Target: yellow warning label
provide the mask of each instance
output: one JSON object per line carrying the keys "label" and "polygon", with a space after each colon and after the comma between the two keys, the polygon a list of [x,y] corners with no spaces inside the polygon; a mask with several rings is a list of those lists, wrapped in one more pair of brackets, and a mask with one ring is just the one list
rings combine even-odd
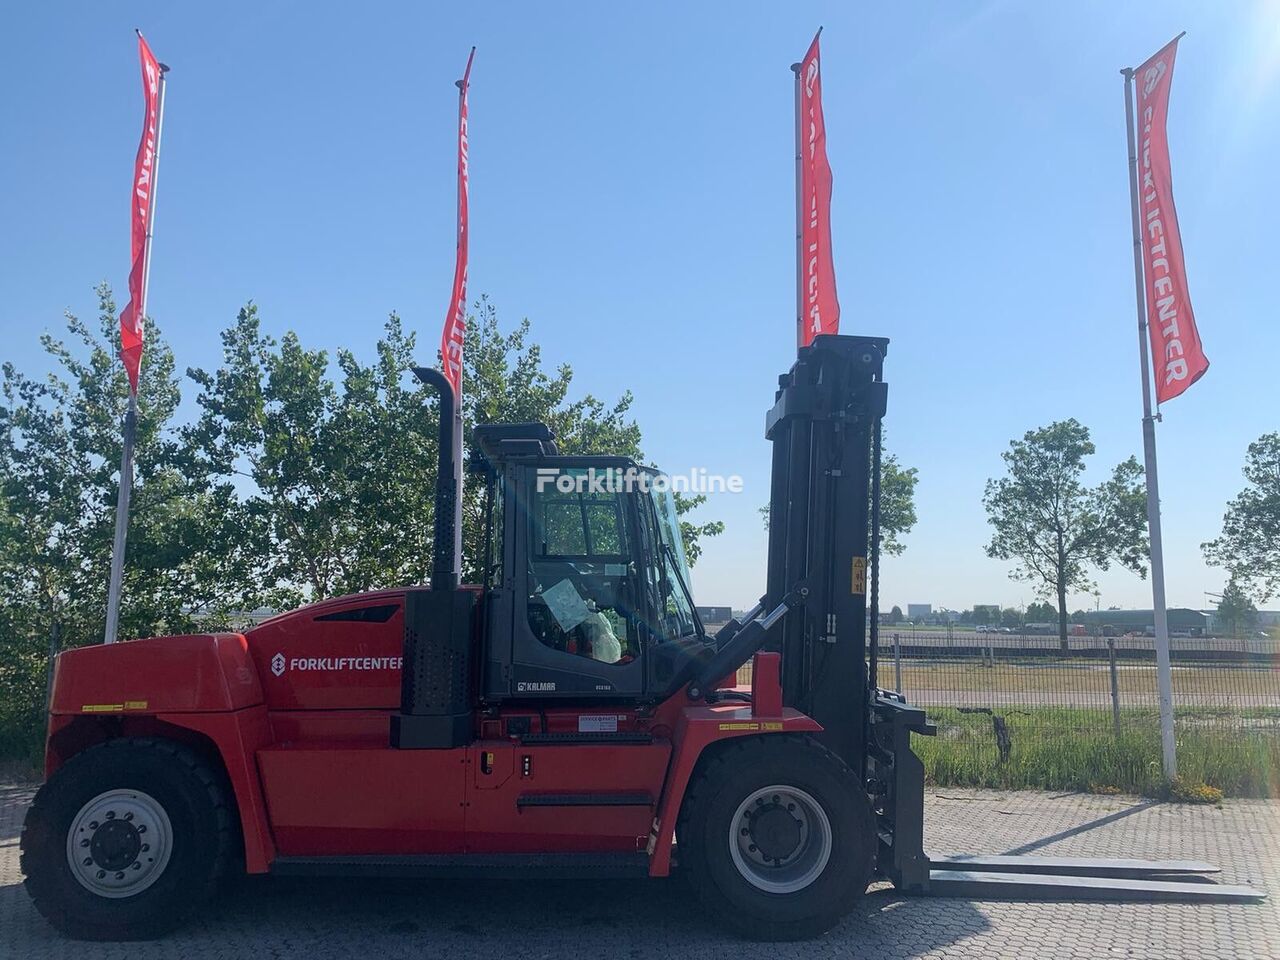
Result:
{"label": "yellow warning label", "polygon": [[784,729],[784,723],[777,721],[765,721],[761,723],[761,729],[765,731],[780,731]]}
{"label": "yellow warning label", "polygon": [[779,721],[750,722],[739,721],[735,722],[720,723],[718,729],[722,731],[779,731],[784,729],[784,724]]}
{"label": "yellow warning label", "polygon": [[87,704],[82,706],[82,712],[90,713],[122,712],[126,710],[146,710],[148,706],[148,701],[140,700],[130,700],[122,703],[106,704]]}
{"label": "yellow warning label", "polygon": [[857,595],[865,595],[866,591],[866,557],[856,556],[852,558],[851,579],[851,593]]}

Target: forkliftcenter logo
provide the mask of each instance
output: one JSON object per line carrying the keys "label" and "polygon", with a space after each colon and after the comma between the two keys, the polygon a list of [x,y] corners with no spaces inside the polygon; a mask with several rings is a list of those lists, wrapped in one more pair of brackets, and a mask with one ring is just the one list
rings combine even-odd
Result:
{"label": "forkliftcenter logo", "polygon": [[283,675],[286,670],[307,672],[388,670],[402,670],[403,658],[399,656],[377,657],[349,657],[293,658],[286,660],[283,654],[278,652],[271,660],[271,671],[278,677]]}

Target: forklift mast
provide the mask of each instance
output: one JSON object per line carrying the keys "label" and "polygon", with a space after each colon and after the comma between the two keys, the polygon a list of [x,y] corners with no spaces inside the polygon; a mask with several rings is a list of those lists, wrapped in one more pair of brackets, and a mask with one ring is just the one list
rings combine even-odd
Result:
{"label": "forklift mast", "polygon": [[875,573],[877,545],[873,539],[872,467],[888,396],[882,365],[889,341],[884,338],[822,335],[801,350],[790,372],[780,377],[775,403],[766,418],[766,436],[772,443],[766,609],[772,609],[799,585],[804,601],[772,628],[768,646],[782,653],[784,703],[803,711],[823,726],[822,741],[856,771],[864,767],[870,689],[868,674],[868,575]]}

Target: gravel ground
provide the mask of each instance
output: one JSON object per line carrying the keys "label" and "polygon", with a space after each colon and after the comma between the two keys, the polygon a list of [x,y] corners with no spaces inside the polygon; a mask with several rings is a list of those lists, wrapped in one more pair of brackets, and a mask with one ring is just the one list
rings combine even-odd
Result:
{"label": "gravel ground", "polygon": [[879,887],[835,930],[818,940],[794,944],[747,944],[723,934],[676,880],[632,883],[406,883],[252,878],[190,927],[162,941],[138,944],[85,944],[60,939],[35,912],[21,886],[17,838],[33,786],[0,784],[0,957],[156,960],[327,958],[567,958],[617,957],[634,960],[731,954],[743,958],[995,958],[1059,960],[1119,957],[1160,959],[1280,958],[1280,802],[1236,800],[1216,808],[1160,804],[1135,798],[951,789],[932,792],[927,799],[927,835],[930,852],[1003,853],[1203,859],[1223,866],[1222,881],[1260,886],[1271,898],[1258,905],[1016,903],[905,899]]}

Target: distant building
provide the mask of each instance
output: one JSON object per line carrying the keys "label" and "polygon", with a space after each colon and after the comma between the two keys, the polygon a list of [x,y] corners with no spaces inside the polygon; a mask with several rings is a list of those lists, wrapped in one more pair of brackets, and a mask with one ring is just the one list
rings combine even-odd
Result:
{"label": "distant building", "polygon": [[696,611],[700,621],[705,625],[726,623],[732,618],[733,612],[730,606],[697,606]]}
{"label": "distant building", "polygon": [[907,617],[912,620],[932,618],[932,605],[929,603],[908,603],[907,608]]}
{"label": "distant building", "polygon": [[[1087,627],[1101,628],[1103,635],[1117,635],[1127,633],[1154,634],[1154,610],[1106,610],[1082,613],[1081,619]],[[1204,612],[1187,608],[1168,608],[1167,613],[1168,628],[1171,634],[1183,634],[1193,636],[1202,636],[1209,632],[1210,617]]]}

